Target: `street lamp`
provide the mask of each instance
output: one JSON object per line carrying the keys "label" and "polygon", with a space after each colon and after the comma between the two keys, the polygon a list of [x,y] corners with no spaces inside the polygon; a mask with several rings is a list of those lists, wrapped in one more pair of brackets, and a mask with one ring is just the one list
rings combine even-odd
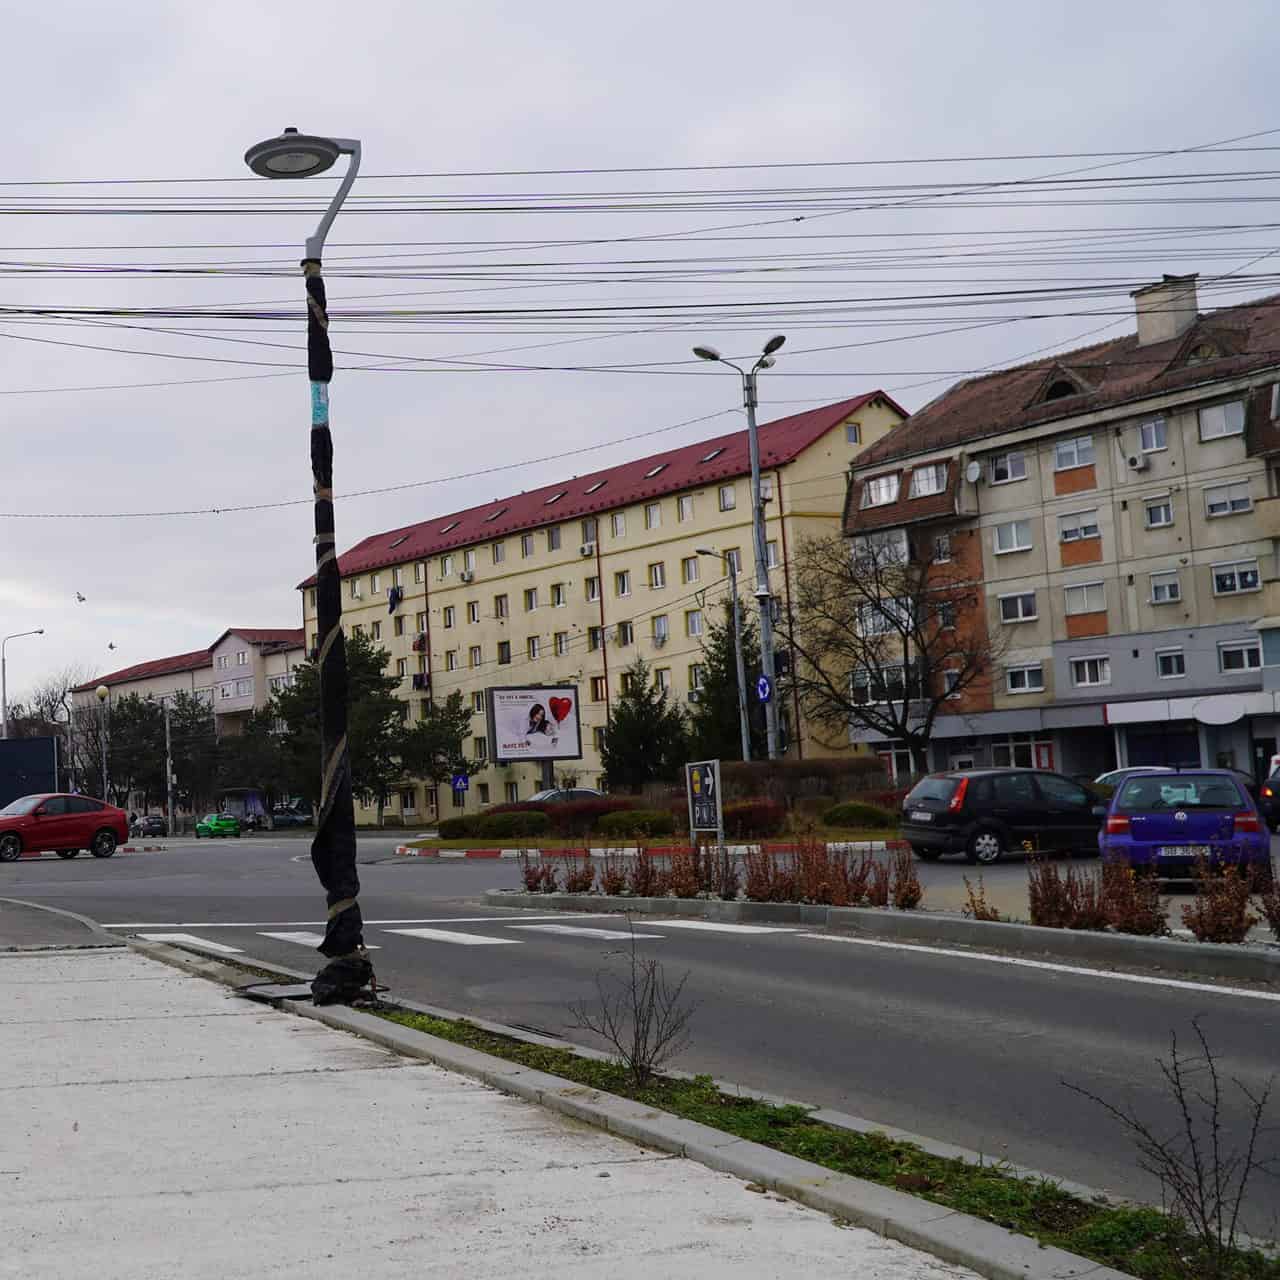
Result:
{"label": "street lamp", "polygon": [[94,690],[99,702],[99,717],[102,793],[102,799],[108,803],[108,747],[107,702],[110,692],[108,686],[101,684]]}
{"label": "street lamp", "polygon": [[45,631],[41,628],[12,634],[0,640],[0,738],[8,739],[7,677],[7,661],[5,655],[5,648],[9,640],[34,635],[43,635]]}
{"label": "street lamp", "polygon": [[326,892],[328,912],[324,938],[318,949],[328,960],[311,984],[316,1004],[349,1002],[374,976],[364,944],[356,858],[355,816],[347,741],[347,667],[341,622],[341,583],[337,559],[333,504],[333,446],[329,420],[328,388],[333,370],[321,260],[326,236],[357,175],[362,150],[358,140],[300,134],[288,127],[279,136],[254,145],[244,154],[247,165],[258,175],[274,179],[310,177],[328,170],[342,154],[350,156],[347,171],[313,235],[306,239],[302,267],[307,297],[307,354],[311,393],[310,448],[314,502],[321,754],[321,800],[311,853],[313,865]]}
{"label": "street lamp", "polygon": [[745,762],[751,759],[750,736],[742,641],[740,606],[737,584],[737,555],[719,552],[708,548],[694,548],[698,555],[720,558],[728,570],[732,600],[732,616],[741,741],[742,758]]}
{"label": "street lamp", "polygon": [[713,346],[694,346],[693,353],[701,359],[726,365],[738,372],[742,380],[744,404],[747,416],[751,477],[752,516],[755,566],[755,595],[760,612],[760,641],[762,669],[771,691],[765,704],[767,753],[770,760],[777,759],[779,738],[776,693],[776,674],[773,635],[773,601],[769,584],[764,514],[761,490],[758,433],[756,418],[758,372],[774,365],[773,355],[785,344],[785,335],[775,335],[765,343],[761,354],[748,370],[725,358]]}

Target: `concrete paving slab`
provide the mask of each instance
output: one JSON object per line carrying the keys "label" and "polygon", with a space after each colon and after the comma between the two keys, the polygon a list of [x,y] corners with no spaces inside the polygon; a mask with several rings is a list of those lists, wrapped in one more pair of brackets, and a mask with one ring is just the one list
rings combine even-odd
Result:
{"label": "concrete paving slab", "polygon": [[[664,1156],[427,1064],[394,1057],[379,1047],[314,1022],[245,1003],[245,1014],[228,1014],[224,991],[132,953],[102,956],[107,980],[64,958],[48,957],[48,979],[28,965],[25,976],[53,997],[35,1035],[20,982],[0,981],[0,1049],[11,1068],[0,1082],[0,1131],[7,1135],[0,1177],[9,1210],[0,1221],[0,1274],[103,1280],[182,1276],[200,1280],[439,1276],[670,1277],[856,1275],[862,1280],[971,1280],[973,1273],[765,1193],[689,1161]],[[7,1058],[24,1035],[29,1041],[20,1071]],[[81,994],[78,1006],[64,997],[69,984]],[[110,1071],[95,1064],[109,1051]]]}

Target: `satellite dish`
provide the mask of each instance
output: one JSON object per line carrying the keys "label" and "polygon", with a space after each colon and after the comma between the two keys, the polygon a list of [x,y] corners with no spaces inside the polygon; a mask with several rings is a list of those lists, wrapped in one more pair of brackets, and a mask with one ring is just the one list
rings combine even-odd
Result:
{"label": "satellite dish", "polygon": [[972,484],[976,484],[980,479],[982,472],[981,464],[978,461],[974,460],[968,463],[965,469],[964,475],[966,480]]}

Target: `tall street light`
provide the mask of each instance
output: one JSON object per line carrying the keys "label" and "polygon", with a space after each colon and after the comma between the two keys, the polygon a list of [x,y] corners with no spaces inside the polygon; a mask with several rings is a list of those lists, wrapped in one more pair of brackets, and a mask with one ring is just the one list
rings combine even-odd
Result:
{"label": "tall street light", "polygon": [[357,175],[362,150],[358,140],[303,135],[287,127],[280,136],[254,145],[245,153],[245,161],[256,174],[270,178],[303,178],[327,171],[343,153],[350,157],[347,171],[314,234],[306,239],[302,267],[307,297],[307,349],[311,394],[310,456],[313,476],[321,752],[321,798],[316,832],[311,849],[312,864],[326,892],[328,912],[324,937],[318,949],[329,960],[311,983],[316,1004],[349,1002],[365,985],[372,985],[373,971],[364,945],[356,857],[355,817],[347,736],[348,673],[341,622],[341,584],[337,559],[333,504],[333,446],[329,420],[328,386],[334,373],[321,262],[325,238]]}
{"label": "tall street light", "polygon": [[41,628],[12,634],[0,639],[0,738],[8,739],[7,675],[7,659],[5,655],[5,649],[9,640],[35,635],[43,635],[45,631]]}
{"label": "tall street light", "polygon": [[101,797],[105,802],[110,803],[108,796],[108,737],[107,704],[110,692],[108,685],[102,684],[95,689],[95,695],[99,702],[99,731],[102,787]]}
{"label": "tall street light", "polygon": [[747,694],[743,653],[740,602],[738,592],[736,555],[717,551],[707,548],[694,548],[698,555],[720,558],[728,571],[732,601],[732,618],[738,697],[742,758],[746,762],[751,759]]}
{"label": "tall street light", "polygon": [[755,561],[755,594],[760,613],[760,643],[763,674],[768,682],[770,692],[765,704],[767,753],[770,760],[777,760],[779,739],[773,630],[773,602],[769,584],[763,503],[761,493],[759,449],[756,417],[758,372],[774,365],[773,354],[782,347],[786,340],[784,335],[775,335],[766,342],[760,355],[748,370],[726,359],[714,347],[694,346],[693,353],[702,359],[723,364],[737,371],[742,379],[744,404],[747,416],[751,477],[752,514]]}

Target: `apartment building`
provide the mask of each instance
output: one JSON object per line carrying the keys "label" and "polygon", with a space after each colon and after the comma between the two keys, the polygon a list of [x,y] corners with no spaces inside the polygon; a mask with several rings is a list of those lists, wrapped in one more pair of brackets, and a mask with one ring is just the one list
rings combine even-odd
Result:
{"label": "apartment building", "polygon": [[[843,527],[854,538],[902,530],[916,556],[960,555],[985,599],[984,616],[970,622],[987,630],[993,656],[988,680],[968,690],[936,721],[931,743],[934,768],[1020,764],[1094,775],[1111,766],[1186,763],[1265,771],[1280,734],[1280,593],[1276,553],[1280,519],[1280,296],[1201,314],[1195,276],[1167,277],[1134,293],[1137,330],[1126,336],[958,383],[860,455],[851,478]],[[851,738],[871,744],[893,769],[907,767],[900,746],[853,728]]]}
{"label": "apartment building", "polygon": [[[340,557],[344,628],[364,633],[387,649],[392,671],[401,678],[407,716],[420,717],[430,701],[461,691],[473,713],[473,731],[464,745],[469,757],[488,758],[485,691],[492,686],[574,684],[580,691],[583,756],[556,769],[592,787],[601,781],[600,751],[610,709],[638,656],[649,664],[653,680],[681,700],[695,700],[702,680],[702,636],[718,616],[728,588],[720,555],[734,556],[746,587],[753,572],[748,444],[745,429],[365,538]],[[764,424],[759,431],[769,570],[778,610],[786,610],[791,588],[786,553],[800,538],[838,530],[848,468],[857,452],[901,422],[905,414],[888,396],[878,391]],[[390,810],[411,820],[470,810],[492,803],[526,798],[542,784],[537,764],[492,765],[472,779],[470,792],[443,796],[409,778],[397,790]],[[792,755],[814,750],[793,699],[781,706]],[[312,649],[318,644],[315,594],[310,580],[302,584],[305,634]]]}

